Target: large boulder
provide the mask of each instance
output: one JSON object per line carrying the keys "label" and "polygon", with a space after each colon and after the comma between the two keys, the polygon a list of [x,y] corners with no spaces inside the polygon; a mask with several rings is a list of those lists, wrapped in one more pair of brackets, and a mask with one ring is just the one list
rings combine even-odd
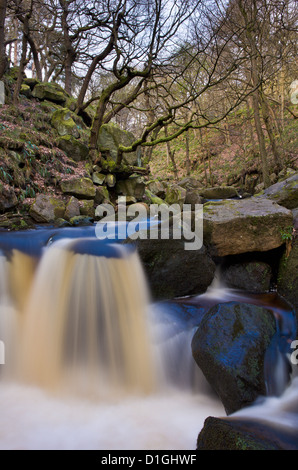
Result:
{"label": "large boulder", "polygon": [[274,201],[278,204],[289,209],[294,209],[298,207],[298,172],[292,176],[286,179],[271,186],[265,190],[261,197],[269,198]]}
{"label": "large boulder", "polygon": [[42,101],[47,100],[53,102],[57,104],[63,105],[65,104],[68,97],[68,96],[65,92],[62,87],[55,83],[50,82],[52,83],[44,82],[46,83],[40,83],[35,86],[32,93],[33,97],[37,98]]}
{"label": "large boulder", "polygon": [[219,186],[217,187],[208,188],[202,189],[200,191],[200,195],[205,199],[227,199],[232,198],[240,196],[239,195],[237,191],[234,187],[226,186]]}
{"label": "large boulder", "polygon": [[222,256],[258,251],[262,252],[271,250],[280,246],[284,243],[282,234],[293,222],[293,216],[291,211],[283,207],[268,199],[260,198],[250,198],[241,200],[233,200],[210,202],[204,205],[204,243],[209,246],[213,255]]}
{"label": "large boulder", "polygon": [[86,145],[78,139],[77,139],[71,135],[64,135],[59,138],[58,144],[58,148],[59,148],[64,152],[65,152],[67,156],[77,162],[87,159],[89,152],[87,145]]}
{"label": "large boulder", "polygon": [[60,136],[73,135],[77,140],[80,136],[77,125],[72,118],[70,110],[66,108],[58,109],[53,113],[51,120],[52,127],[56,129],[59,135]]}
{"label": "large boulder", "polygon": [[96,188],[90,178],[82,177],[72,177],[61,182],[61,188],[62,192],[66,194],[75,196],[82,199],[94,199],[96,194]]}
{"label": "large boulder", "polygon": [[253,403],[258,397],[266,395],[265,372],[264,366],[265,354],[276,332],[276,326],[274,317],[271,311],[259,306],[244,303],[228,302],[212,307],[199,326],[192,340],[192,351],[194,359],[210,384],[220,398],[227,413],[230,414]]}
{"label": "large boulder", "polygon": [[[215,265],[204,246],[198,250],[185,250],[184,239],[171,239],[167,240],[159,239],[149,239],[137,240],[135,241],[149,284],[153,298],[161,300],[193,294],[199,294],[205,292],[213,280],[215,271]],[[129,239],[125,242],[129,243]]]}
{"label": "large boulder", "polygon": [[[136,140],[134,136],[131,132],[125,131],[120,128],[113,123],[109,123],[103,125],[100,130],[97,143],[99,152],[100,151],[109,159],[116,161],[118,154],[118,149],[120,145],[126,146],[130,146]],[[141,148],[133,152],[124,154],[124,160],[130,165],[137,166],[141,166]]]}
{"label": "large boulder", "polygon": [[64,202],[51,196],[41,194],[37,196],[35,201],[30,208],[29,213],[33,220],[39,223],[48,223],[53,222],[57,219],[64,217],[65,210],[65,206]]}
{"label": "large boulder", "polygon": [[197,450],[290,450],[298,450],[298,441],[295,427],[294,429],[282,427],[272,423],[261,422],[253,419],[237,418],[222,418],[208,417],[205,421],[204,426],[199,435],[197,441]]}

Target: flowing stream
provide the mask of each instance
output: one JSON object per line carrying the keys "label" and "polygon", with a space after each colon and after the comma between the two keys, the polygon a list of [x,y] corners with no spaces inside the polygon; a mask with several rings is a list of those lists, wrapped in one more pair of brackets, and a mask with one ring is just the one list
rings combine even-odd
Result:
{"label": "flowing stream", "polygon": [[[129,247],[97,240],[93,228],[82,229],[39,230],[14,234],[0,233],[0,339],[5,348],[5,364],[0,365],[0,449],[99,449],[110,450],[135,449],[194,450],[198,434],[208,416],[226,416],[223,407],[206,382],[192,358],[191,340],[196,328],[196,322],[182,320],[179,316],[179,302],[152,304],[138,254]],[[249,414],[260,406],[265,416],[267,409],[271,418],[281,419],[280,410],[298,393],[295,379],[283,395],[278,398],[271,397],[249,409]],[[239,294],[213,285],[206,294],[188,302],[193,305],[197,301],[207,306]],[[279,317],[285,306],[266,298],[264,302],[272,302]],[[293,407],[286,405],[287,413],[296,424]],[[290,327],[280,321],[281,330]],[[263,302],[256,298],[251,301]]]}

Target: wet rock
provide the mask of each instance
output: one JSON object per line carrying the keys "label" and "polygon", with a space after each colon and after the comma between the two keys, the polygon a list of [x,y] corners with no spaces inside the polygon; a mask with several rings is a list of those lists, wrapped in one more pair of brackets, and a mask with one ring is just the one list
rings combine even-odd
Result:
{"label": "wet rock", "polygon": [[296,312],[297,322],[298,325],[298,236],[291,243],[291,249],[288,254],[286,249],[280,261],[279,265],[277,285],[277,289],[280,295],[282,295],[286,300],[292,304]]}
{"label": "wet rock", "polygon": [[234,288],[256,293],[269,292],[272,274],[272,268],[267,263],[259,261],[250,261],[231,265],[223,269],[222,276],[223,281],[227,287]]}
{"label": "wet rock", "polygon": [[[167,240],[157,239],[136,240],[134,243],[138,250],[149,284],[152,295],[154,299],[170,299],[175,297],[193,294],[197,294],[205,292],[213,280],[215,271],[215,265],[204,246],[198,250],[185,250],[184,239],[176,240],[171,239]],[[128,239],[125,243],[131,243]]]}
{"label": "wet rock", "polygon": [[199,435],[197,441],[197,450],[298,450],[298,440],[294,433],[289,429],[284,429],[279,426],[273,424],[260,422],[253,420],[208,417],[205,421],[204,426]]}
{"label": "wet rock", "polygon": [[273,338],[276,331],[275,319],[272,313],[265,308],[250,304],[234,302],[228,302],[212,307],[203,319],[192,340],[192,349],[193,357],[208,381],[221,400],[227,413],[230,414],[253,403],[259,396],[266,395],[266,387],[264,375],[264,363],[265,353]]}

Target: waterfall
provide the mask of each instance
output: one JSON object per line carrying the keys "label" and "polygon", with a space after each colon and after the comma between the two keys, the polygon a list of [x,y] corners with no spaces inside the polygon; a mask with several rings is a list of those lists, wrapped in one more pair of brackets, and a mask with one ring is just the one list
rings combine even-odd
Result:
{"label": "waterfall", "polygon": [[[34,272],[35,260],[24,254],[14,250],[9,266],[16,305],[18,310],[19,334],[14,367],[18,378],[53,389],[68,384],[73,392],[87,392],[91,394],[111,393],[110,388],[150,393],[155,387],[155,378],[153,359],[150,348],[146,309],[149,302],[147,287],[137,253],[130,252],[119,246],[105,247],[104,251],[109,256],[103,256],[103,249],[97,254],[88,254],[88,250],[94,252],[94,245],[88,240],[75,241],[64,239],[52,244],[45,249]],[[87,253],[81,254],[84,243],[87,247]],[[12,364],[7,364],[8,370]]]}

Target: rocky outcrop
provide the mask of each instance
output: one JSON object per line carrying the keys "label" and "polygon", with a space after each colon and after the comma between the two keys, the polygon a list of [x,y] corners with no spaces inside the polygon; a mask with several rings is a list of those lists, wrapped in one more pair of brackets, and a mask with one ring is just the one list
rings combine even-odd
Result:
{"label": "rocky outcrop", "polygon": [[264,376],[264,363],[265,353],[272,340],[276,330],[275,320],[272,313],[265,308],[245,303],[229,302],[213,306],[203,319],[192,340],[192,349],[193,357],[208,381],[220,398],[228,415],[251,404],[261,395],[266,395],[266,388]]}
{"label": "rocky outcrop", "polygon": [[232,200],[216,202],[210,202],[204,205],[204,244],[208,245],[213,255],[218,256],[223,256],[258,251],[262,252],[271,250],[280,246],[284,243],[282,236],[283,231],[293,224],[293,217],[292,212],[285,208],[268,199],[262,198],[249,198],[242,200]]}
{"label": "rocky outcrop", "polygon": [[51,196],[41,194],[37,196],[35,201],[30,208],[29,214],[36,222],[41,223],[49,223],[53,222],[57,219],[64,217],[65,210],[65,206],[64,202],[55,198]]}
{"label": "rocky outcrop", "polygon": [[278,204],[289,209],[293,209],[298,207],[298,172],[292,176],[288,178],[281,182],[276,183],[265,190],[261,197],[268,198],[274,201]]}

